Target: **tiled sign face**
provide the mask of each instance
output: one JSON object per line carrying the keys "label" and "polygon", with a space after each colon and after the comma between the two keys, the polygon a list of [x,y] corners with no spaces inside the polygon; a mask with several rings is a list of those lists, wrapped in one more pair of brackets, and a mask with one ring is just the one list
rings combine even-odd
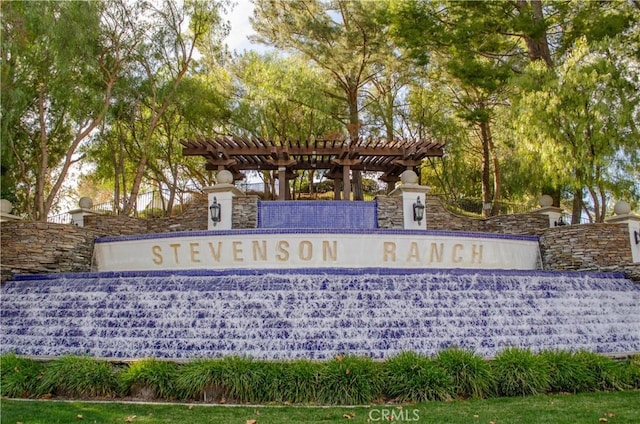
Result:
{"label": "tiled sign face", "polygon": [[536,237],[481,234],[476,233],[382,230],[373,231],[362,230],[235,230],[215,232],[197,232],[98,239],[96,243],[94,256],[97,271],[155,271],[159,270],[232,269],[366,268],[421,269],[461,268],[466,269],[505,269],[534,270],[539,268],[539,245]]}

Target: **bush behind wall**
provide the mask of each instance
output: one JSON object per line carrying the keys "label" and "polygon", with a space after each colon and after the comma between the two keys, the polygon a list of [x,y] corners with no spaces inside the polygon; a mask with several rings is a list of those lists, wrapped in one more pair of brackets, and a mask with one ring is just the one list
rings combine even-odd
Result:
{"label": "bush behind wall", "polygon": [[42,362],[9,354],[0,355],[0,395],[12,397],[37,397],[48,395],[79,398],[134,397],[149,400],[176,400],[235,403],[271,403],[352,405],[378,402],[440,400],[456,397],[524,396],[539,393],[640,389],[640,354],[621,362],[589,352],[545,351],[536,354],[524,349],[506,349],[492,361],[487,361],[470,352],[458,349],[448,349],[431,358],[412,352],[404,352],[381,362],[354,356],[340,356],[324,361],[298,360],[270,361],[239,357],[195,360],[184,364],[154,359],[143,359],[123,365],[83,356],[64,356],[49,362]]}

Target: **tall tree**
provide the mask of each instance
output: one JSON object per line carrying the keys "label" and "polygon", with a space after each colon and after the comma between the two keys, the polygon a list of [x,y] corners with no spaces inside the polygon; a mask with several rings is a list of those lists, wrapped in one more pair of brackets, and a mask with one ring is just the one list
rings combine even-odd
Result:
{"label": "tall tree", "polygon": [[[251,21],[258,35],[257,40],[281,49],[301,53],[331,75],[337,86],[337,90],[331,93],[326,93],[342,100],[347,111],[344,122],[351,144],[358,143],[361,125],[360,118],[362,87],[373,79],[373,72],[370,67],[382,42],[381,37],[383,33],[373,11],[378,3],[359,0],[299,0],[294,2],[286,0],[255,0],[254,16]],[[362,201],[363,197],[360,172],[355,170],[352,174],[354,190],[354,199]]]}
{"label": "tall tree", "polygon": [[[254,136],[276,140],[309,140],[313,138],[338,133],[343,128],[340,120],[343,104],[332,96],[317,95],[332,90],[332,82],[326,74],[299,55],[294,55],[283,57],[273,54],[260,55],[250,52],[239,58],[234,65],[234,70],[237,77],[237,90],[239,95],[232,119],[234,132],[241,135]],[[265,193],[273,193],[275,182],[273,173],[262,173],[265,184]],[[314,173],[310,171],[307,175],[311,189]]]}
{"label": "tall tree", "polygon": [[[504,2],[425,2],[413,1],[392,3],[394,31],[400,44],[405,47],[418,65],[435,69],[437,74],[446,79],[451,90],[453,102],[460,117],[466,121],[479,143],[482,170],[481,175],[481,186],[484,216],[497,212],[494,208],[501,197],[502,180],[492,127],[496,107],[504,103],[510,76],[519,59],[520,48],[495,28],[505,27],[505,19],[510,7]],[[422,37],[427,32],[430,37]]]}
{"label": "tall tree", "polygon": [[[134,155],[137,163],[129,195],[122,209],[122,213],[126,215],[132,212],[150,160],[152,151],[151,146],[155,132],[161,124],[161,119],[174,100],[180,84],[187,74],[193,61],[197,46],[205,39],[221,39],[226,33],[220,17],[221,3],[202,2],[195,0],[186,0],[182,5],[172,0],[164,0],[160,8],[150,6],[148,18],[154,21],[154,26],[140,53],[137,71],[143,78],[138,89],[139,96],[133,109],[137,113],[134,117],[140,124],[140,130],[132,133],[133,146],[129,153]],[[189,32],[184,34],[183,28],[188,23]]]}
{"label": "tall tree", "polygon": [[136,41],[122,3],[72,2],[2,2],[2,130],[3,156],[8,153],[9,173],[17,187],[18,210],[35,220],[45,220],[55,202],[72,164],[78,160],[77,151],[80,145],[91,136],[103,120],[110,106],[112,91]]}
{"label": "tall tree", "polygon": [[573,222],[579,222],[581,212],[591,213],[582,204],[584,193],[588,195],[595,221],[602,222],[607,210],[607,194],[637,189],[629,179],[624,169],[638,160],[637,131],[634,135],[633,109],[639,104],[638,85],[620,92],[614,64],[605,56],[589,51],[587,43],[583,40],[574,44],[574,48],[568,59],[554,70],[542,69],[533,65],[526,76],[530,84],[535,85],[535,89],[524,93],[517,104],[518,126],[522,140],[532,149],[537,150],[542,159],[541,165],[554,177],[560,186],[571,187],[575,197]]}

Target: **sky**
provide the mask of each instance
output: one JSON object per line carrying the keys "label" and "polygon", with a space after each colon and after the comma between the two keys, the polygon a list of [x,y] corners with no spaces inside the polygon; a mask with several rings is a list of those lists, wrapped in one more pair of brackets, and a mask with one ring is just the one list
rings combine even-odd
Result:
{"label": "sky", "polygon": [[248,36],[255,33],[253,30],[249,21],[249,17],[253,14],[254,5],[248,0],[233,0],[236,4],[230,13],[225,14],[226,19],[230,21],[231,27],[230,33],[225,40],[228,46],[230,51],[234,51],[241,53],[246,50],[259,50],[265,47],[259,44],[252,43],[248,40]]}

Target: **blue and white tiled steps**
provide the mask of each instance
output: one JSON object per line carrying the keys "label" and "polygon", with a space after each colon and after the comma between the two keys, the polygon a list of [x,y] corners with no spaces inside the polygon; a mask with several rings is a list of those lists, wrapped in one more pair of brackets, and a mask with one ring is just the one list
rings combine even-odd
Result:
{"label": "blue and white tiled steps", "polygon": [[407,349],[431,355],[449,346],[467,348],[490,357],[510,345],[537,349],[553,348],[613,353],[640,351],[640,287],[619,274],[495,271],[434,270],[391,271],[381,270],[274,271],[154,273],[102,273],[20,277],[3,285],[2,297],[0,350],[26,355],[45,356],[68,354],[87,354],[98,357],[123,358],[186,358],[246,355],[257,358],[327,358],[337,354],[351,354],[385,358]]}

